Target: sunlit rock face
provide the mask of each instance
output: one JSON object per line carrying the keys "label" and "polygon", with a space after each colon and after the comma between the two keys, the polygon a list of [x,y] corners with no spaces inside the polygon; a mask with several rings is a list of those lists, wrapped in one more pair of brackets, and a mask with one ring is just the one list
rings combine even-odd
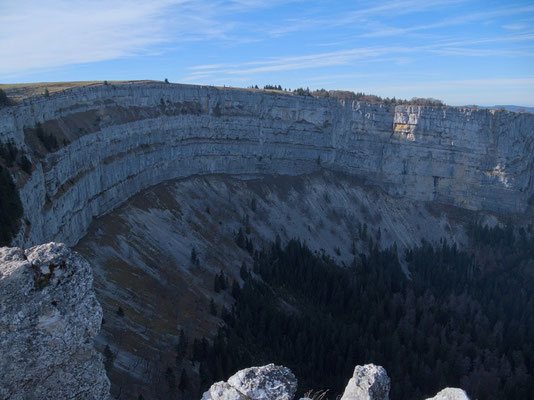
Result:
{"label": "sunlit rock face", "polygon": [[352,377],[349,381],[341,399],[342,400],[389,400],[390,384],[390,380],[384,368],[373,364],[368,364],[363,366],[356,366]]}
{"label": "sunlit rock face", "polygon": [[0,247],[0,359],[0,398],[17,400],[28,399],[109,399],[110,384],[105,371],[101,355],[94,349],[92,340],[100,329],[102,318],[102,309],[96,298],[92,287],[93,277],[88,262],[64,245],[56,243],[47,243],[25,251],[19,248]]}
{"label": "sunlit rock face", "polygon": [[[474,210],[524,212],[533,193],[534,115],[459,108],[373,105],[260,91],[152,83],[126,85],[111,85],[72,89],[47,98],[29,99],[16,106],[0,109],[0,141],[10,140],[31,155],[34,168],[31,178],[16,176],[24,209],[25,224],[14,243],[30,245],[53,239],[73,245],[82,237],[93,218],[111,210],[142,189],[170,179],[200,174],[222,173],[236,175],[278,174],[296,175],[322,169],[338,170],[362,178],[366,183],[379,186],[390,195],[439,202]],[[36,137],[35,128],[40,121],[45,132],[57,138],[57,149],[48,152]]]}
{"label": "sunlit rock face", "polygon": [[426,400],[469,400],[469,398],[466,393],[462,389],[456,388],[445,388],[438,393],[433,397]]}
{"label": "sunlit rock face", "polygon": [[[291,400],[296,392],[297,382],[292,372],[286,367],[270,364],[265,366],[249,368],[239,371],[226,382],[218,382],[213,384],[208,391],[204,393],[201,400]],[[362,365],[356,365],[353,376],[348,383],[341,400],[389,400],[390,380],[384,368],[373,364]],[[439,392],[435,397],[426,400],[469,400],[468,396],[462,389],[454,388],[447,388]],[[299,400],[311,400],[308,396]],[[324,398],[320,395],[316,398]]]}
{"label": "sunlit rock face", "polygon": [[218,382],[212,385],[208,391],[204,393],[201,400],[247,400],[251,399],[258,400],[292,400],[297,389],[297,381],[293,373],[286,367],[270,364],[260,367],[254,367],[241,370],[229,378],[227,382]]}

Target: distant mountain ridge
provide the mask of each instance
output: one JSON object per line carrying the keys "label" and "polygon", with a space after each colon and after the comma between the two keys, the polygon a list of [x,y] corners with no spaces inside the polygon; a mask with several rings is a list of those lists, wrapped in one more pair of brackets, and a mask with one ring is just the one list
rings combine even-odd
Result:
{"label": "distant mountain ridge", "polygon": [[[508,111],[517,112],[525,112],[534,113],[534,107],[530,107],[514,105],[502,105],[486,106],[482,106],[476,105],[476,107],[486,109],[504,109]],[[472,107],[475,105],[468,105],[465,107]]]}
{"label": "distant mountain ridge", "polygon": [[520,111],[534,113],[534,107],[529,107],[513,105],[497,105],[488,108],[503,108],[509,111],[513,111],[515,112]]}

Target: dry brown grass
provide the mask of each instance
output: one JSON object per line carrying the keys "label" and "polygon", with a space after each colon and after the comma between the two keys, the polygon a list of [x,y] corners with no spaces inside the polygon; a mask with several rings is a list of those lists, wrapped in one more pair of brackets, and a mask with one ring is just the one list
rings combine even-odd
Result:
{"label": "dry brown grass", "polygon": [[[104,81],[76,81],[72,82],[53,82],[31,83],[7,84],[0,84],[0,89],[4,90],[9,98],[15,101],[19,101],[28,97],[39,96],[43,95],[46,88],[52,94],[73,88],[82,87],[97,86],[104,85]],[[157,81],[145,80],[140,80],[136,81],[108,81],[109,84],[121,84],[142,83],[155,82]]]}
{"label": "dry brown grass", "polygon": [[[104,85],[104,81],[73,81],[71,82],[52,82],[30,83],[6,84],[0,84],[0,89],[4,90],[9,98],[17,102],[26,98],[45,95],[44,94],[47,88],[50,95],[59,92],[72,88],[96,86]],[[227,89],[260,92],[265,92],[273,94],[280,94],[291,95],[294,93],[276,90],[266,89],[243,88],[228,86],[212,86],[219,89]],[[127,80],[123,81],[108,81],[108,84],[118,85],[121,84],[148,83],[155,82],[163,83],[163,81],[147,80]]]}
{"label": "dry brown grass", "polygon": [[[329,388],[325,390],[310,390],[304,394],[304,398],[307,398],[313,400],[329,400],[329,397],[327,397],[327,393],[329,392]],[[335,400],[339,400],[341,397],[341,395],[338,395],[335,399]]]}

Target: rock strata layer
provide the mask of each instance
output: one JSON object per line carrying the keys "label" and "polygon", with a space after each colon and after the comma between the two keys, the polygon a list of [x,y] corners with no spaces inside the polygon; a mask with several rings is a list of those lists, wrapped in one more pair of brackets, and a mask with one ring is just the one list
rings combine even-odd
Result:
{"label": "rock strata layer", "polygon": [[13,171],[24,209],[24,226],[13,243],[29,246],[51,240],[74,244],[84,235],[93,217],[105,214],[142,189],[170,179],[217,173],[248,176],[262,174],[298,175],[322,169],[337,170],[359,177],[369,184],[379,186],[390,195],[449,204],[472,210],[524,212],[534,191],[534,115],[463,108],[375,105],[269,92],[184,85],[146,83],[142,84],[99,86],[73,89],[45,98],[26,99],[16,106],[0,109],[0,142],[10,141],[31,158],[32,172],[30,177],[21,171]]}
{"label": "rock strata layer", "polygon": [[48,243],[24,251],[18,248],[0,247],[0,398],[13,400],[44,399],[108,399],[110,384],[106,375],[101,355],[94,350],[92,340],[101,328],[102,310],[95,297],[92,286],[93,279],[90,267],[85,260],[62,244]]}

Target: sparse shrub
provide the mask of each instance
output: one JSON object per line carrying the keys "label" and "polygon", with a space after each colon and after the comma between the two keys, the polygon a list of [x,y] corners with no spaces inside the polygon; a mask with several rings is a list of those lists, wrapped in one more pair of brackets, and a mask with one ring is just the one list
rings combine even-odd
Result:
{"label": "sparse shrub", "polygon": [[220,273],[215,276],[214,283],[214,290],[217,294],[218,293],[227,289],[229,285],[228,280],[224,272],[221,269]]}
{"label": "sparse shrub", "polygon": [[220,107],[219,102],[217,102],[213,109],[213,115],[217,116],[215,117],[220,117],[221,115],[221,111]]}
{"label": "sparse shrub", "polygon": [[217,308],[213,298],[211,298],[210,303],[210,314],[213,316],[217,316]]}
{"label": "sparse shrub", "polygon": [[109,372],[113,366],[114,360],[116,356],[115,355],[112,351],[109,345],[106,345],[104,349],[103,356],[104,354],[104,365],[107,371]]}
{"label": "sparse shrub", "polygon": [[192,265],[199,265],[199,261],[198,256],[194,247],[191,251],[191,253],[190,260]]}
{"label": "sparse shrub", "polygon": [[180,330],[179,340],[175,347],[176,357],[176,364],[179,364],[184,358],[186,354],[187,350],[188,343],[188,339],[183,329]]}
{"label": "sparse shrub", "polygon": [[322,89],[316,90],[312,92],[312,96],[317,97],[330,97],[330,92],[323,88]]}
{"label": "sparse shrub", "polygon": [[[282,91],[283,90],[281,86],[282,85],[269,85],[269,84],[264,86],[264,89],[269,90],[278,90]],[[257,89],[257,84],[256,87]]]}
{"label": "sparse shrub", "polygon": [[172,368],[170,367],[169,366],[166,370],[165,375],[166,380],[169,387],[169,389],[171,392],[175,390],[176,388],[176,379]]}
{"label": "sparse shrub", "polygon": [[240,277],[244,280],[249,279],[247,278],[251,275],[250,274],[247,267],[245,262],[243,262],[240,269]]}
{"label": "sparse shrub", "polygon": [[296,95],[307,96],[311,96],[309,88],[303,89],[305,88],[298,88],[293,91]]}
{"label": "sparse shrub", "polygon": [[14,103],[9,98],[3,89],[0,89],[0,108],[3,107],[12,105]]}
{"label": "sparse shrub", "polygon": [[[432,106],[445,106],[445,104],[440,100],[432,98],[419,98],[415,97],[410,100],[385,97],[386,98],[371,94],[366,94],[362,92],[355,93],[351,91],[335,90],[330,90],[321,89],[311,92],[311,95],[315,97],[331,97],[339,100],[348,101],[358,101],[363,103],[374,104],[399,105],[409,105]],[[306,91],[301,88],[294,90],[296,94],[306,95]]]}
{"label": "sparse shrub", "polygon": [[37,136],[46,149],[47,151],[51,152],[55,151],[58,147],[58,144],[57,140],[54,135],[48,133],[43,129],[42,124],[38,122],[36,125],[35,130]]}
{"label": "sparse shrub", "polygon": [[326,396],[329,390],[320,390],[316,391],[310,390],[304,394],[304,398],[308,398],[312,400],[327,400]]}
{"label": "sparse shrub", "polygon": [[6,167],[10,168],[14,165],[13,164],[16,159],[18,152],[18,150],[11,140],[6,143],[8,144],[4,144],[0,143],[0,157],[4,162]]}
{"label": "sparse shrub", "polygon": [[440,100],[432,98],[420,98],[414,97],[407,103],[411,105],[432,106],[444,106],[445,104]]}
{"label": "sparse shrub", "polygon": [[184,368],[181,375],[179,387],[180,391],[182,391],[182,392],[188,389],[189,389],[190,385],[189,378],[186,372],[185,368]]}
{"label": "sparse shrub", "polygon": [[18,231],[20,225],[20,221],[23,211],[22,204],[17,190],[9,171],[0,165],[0,246],[5,246],[9,245],[12,238]]}
{"label": "sparse shrub", "polygon": [[20,161],[18,163],[21,169],[28,174],[31,174],[32,169],[32,165],[28,158],[24,155],[20,157]]}
{"label": "sparse shrub", "polygon": [[232,292],[231,290],[232,296],[236,299],[238,299],[240,295],[241,291],[241,288],[239,284],[236,280],[234,280],[232,286]]}

